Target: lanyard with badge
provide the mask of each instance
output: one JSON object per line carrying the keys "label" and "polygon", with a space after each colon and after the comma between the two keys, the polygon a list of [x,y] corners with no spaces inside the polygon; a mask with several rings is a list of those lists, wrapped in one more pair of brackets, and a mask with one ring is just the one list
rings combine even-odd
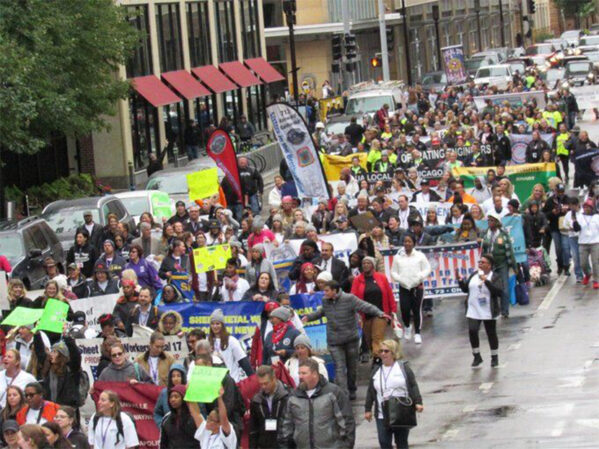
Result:
{"label": "lanyard with badge", "polygon": [[[265,427],[265,431],[277,431],[277,419],[275,418],[269,418],[264,420]],[[274,396],[269,403],[268,399],[267,402],[267,406],[269,410],[269,416],[272,416],[272,404],[274,400]]]}
{"label": "lanyard with badge", "polygon": [[102,427],[101,431],[102,447],[104,449],[106,448],[106,441],[108,434],[108,433],[112,420],[111,418],[106,419],[108,420],[103,420],[106,421],[108,423],[106,427]]}
{"label": "lanyard with badge", "polygon": [[154,365],[149,357],[148,362],[150,369],[150,374],[152,379],[155,384],[158,384],[158,361],[156,361]]}
{"label": "lanyard with badge", "polygon": [[478,295],[478,302],[481,307],[483,307],[487,305],[487,299],[486,295],[483,295],[483,287],[485,287],[484,281],[479,277],[485,273],[479,272],[478,277],[479,275]]}

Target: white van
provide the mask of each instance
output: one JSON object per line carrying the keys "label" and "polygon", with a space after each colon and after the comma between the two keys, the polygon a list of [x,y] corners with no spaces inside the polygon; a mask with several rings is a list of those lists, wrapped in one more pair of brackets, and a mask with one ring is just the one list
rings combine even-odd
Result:
{"label": "white van", "polygon": [[368,82],[360,83],[350,88],[348,99],[345,111],[345,115],[355,116],[368,114],[372,117],[385,104],[389,104],[389,114],[393,114],[397,110],[401,109],[404,96],[404,83],[399,81],[378,82],[380,83]]}

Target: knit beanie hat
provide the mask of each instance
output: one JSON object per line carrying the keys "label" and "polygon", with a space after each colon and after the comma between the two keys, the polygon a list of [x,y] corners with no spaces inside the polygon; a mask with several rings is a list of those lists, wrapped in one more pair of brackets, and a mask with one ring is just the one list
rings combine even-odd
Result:
{"label": "knit beanie hat", "polygon": [[225,318],[222,309],[215,309],[210,316],[210,323],[215,322],[219,322],[223,324],[224,324]]}
{"label": "knit beanie hat", "polygon": [[170,387],[169,393],[176,392],[181,395],[182,398],[184,398],[186,393],[186,385],[180,384],[178,385],[176,385],[171,388]]}
{"label": "knit beanie hat", "polygon": [[65,341],[59,341],[52,346],[52,350],[57,352],[62,355],[68,360],[70,357],[69,349],[68,348],[64,342]]}
{"label": "knit beanie hat", "polygon": [[367,261],[368,261],[374,266],[372,267],[376,267],[376,262],[375,258],[374,258],[370,256],[367,256],[362,259],[362,262]]}
{"label": "knit beanie hat", "polygon": [[300,334],[295,338],[294,343],[294,347],[297,347],[298,345],[302,345],[306,347],[312,351],[312,347],[311,342],[308,336],[304,334]]}
{"label": "knit beanie hat", "polygon": [[270,317],[273,317],[278,318],[284,322],[288,322],[291,317],[289,310],[284,307],[279,307],[275,309],[270,313]]}
{"label": "knit beanie hat", "polygon": [[316,279],[317,281],[319,280],[327,282],[329,282],[333,280],[332,274],[331,273],[327,271],[322,271],[324,272],[319,273]]}

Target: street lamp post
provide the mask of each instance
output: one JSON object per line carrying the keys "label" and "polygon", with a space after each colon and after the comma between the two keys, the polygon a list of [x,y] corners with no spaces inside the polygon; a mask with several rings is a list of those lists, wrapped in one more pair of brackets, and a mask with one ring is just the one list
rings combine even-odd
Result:
{"label": "street lamp post", "polygon": [[432,5],[432,12],[435,29],[437,60],[437,69],[440,69],[441,65],[441,55],[440,44],[439,21],[439,6],[439,4]]}
{"label": "street lamp post", "polygon": [[410,55],[410,48],[408,34],[407,12],[405,4],[405,0],[402,0],[401,12],[403,20],[403,31],[405,51],[406,62],[407,70],[407,77],[408,85],[412,85],[412,79]]}
{"label": "street lamp post", "polygon": [[476,14],[477,25],[478,39],[478,50],[482,52],[482,38],[480,20],[480,0],[474,0],[474,6]]}
{"label": "street lamp post", "polygon": [[299,89],[297,73],[298,69],[297,67],[295,45],[294,30],[296,7],[296,0],[283,0],[283,8],[286,16],[286,20],[289,30],[289,39],[290,55],[292,70],[291,70],[294,95],[294,100],[297,107],[299,104],[298,97],[299,93]]}
{"label": "street lamp post", "polygon": [[503,0],[499,0],[499,5],[500,23],[501,41],[502,47],[506,47],[505,35],[504,26],[503,5]]}

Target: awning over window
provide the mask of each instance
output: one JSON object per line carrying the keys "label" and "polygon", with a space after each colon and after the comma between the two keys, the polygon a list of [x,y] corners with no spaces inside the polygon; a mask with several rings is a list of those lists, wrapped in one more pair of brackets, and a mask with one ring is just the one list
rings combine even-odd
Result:
{"label": "awning over window", "polygon": [[233,61],[219,64],[219,68],[230,78],[237,84],[241,87],[249,87],[262,84],[262,83],[257,77],[252,74],[250,70],[245,67],[241,62],[237,61]]}
{"label": "awning over window", "polygon": [[200,67],[193,68],[192,73],[204,84],[216,94],[224,92],[238,89],[237,85],[231,81],[213,65],[208,65]]}
{"label": "awning over window", "polygon": [[271,83],[279,81],[285,80],[285,77],[279,73],[276,69],[263,58],[259,57],[245,60],[245,64],[252,70],[266,83]]}
{"label": "awning over window", "polygon": [[151,104],[156,107],[163,106],[180,102],[181,98],[178,96],[154,75],[149,75],[147,76],[133,78],[132,82],[133,86],[137,93],[147,100]]}
{"label": "awning over window", "polygon": [[188,72],[184,70],[179,70],[177,71],[167,72],[162,74],[162,78],[180,95],[189,100],[197,98],[211,95],[211,92],[205,87],[195,78]]}

